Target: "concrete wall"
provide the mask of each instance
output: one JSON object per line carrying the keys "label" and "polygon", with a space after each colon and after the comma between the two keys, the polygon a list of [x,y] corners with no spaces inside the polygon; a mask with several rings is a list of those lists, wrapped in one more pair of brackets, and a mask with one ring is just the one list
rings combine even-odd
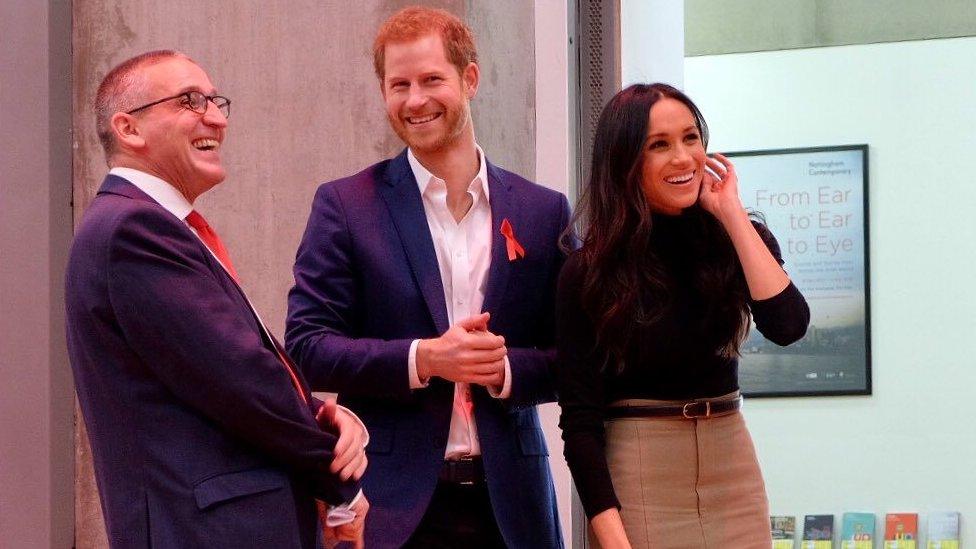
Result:
{"label": "concrete wall", "polygon": [[971,210],[976,194],[968,164],[975,146],[976,38],[950,39],[687,58],[685,70],[686,89],[709,121],[712,150],[746,150],[867,143],[869,148],[870,263],[873,395],[864,397],[798,398],[748,400],[746,413],[765,472],[772,513],[797,515],[831,513],[839,517],[845,510],[877,513],[879,529],[887,512],[919,512],[922,541],[926,540],[925,517],[930,511],[961,511],[963,542],[976,540],[976,468],[976,449],[971,414],[966,410],[976,378],[971,347],[976,336],[972,312],[976,305],[976,292],[971,281],[976,264],[976,229]]}
{"label": "concrete wall", "polygon": [[[78,215],[88,205],[106,171],[89,107],[98,82],[113,65],[135,54],[152,49],[173,48],[186,52],[203,66],[221,92],[233,100],[229,131],[222,154],[230,177],[196,203],[227,245],[250,298],[274,332],[283,333],[286,294],[292,283],[291,268],[315,188],[320,182],[350,174],[399,151],[401,144],[388,127],[371,61],[371,40],[380,22],[401,6],[417,2],[364,0],[351,9],[346,1],[272,0],[260,3],[201,2],[186,0],[158,3],[115,0],[75,1],[73,34],[75,161],[74,182],[75,208]],[[473,106],[476,134],[492,161],[532,178],[535,170],[535,121],[533,4],[511,0],[492,2],[447,0],[423,3],[446,8],[467,18],[479,39],[483,83]],[[78,436],[77,547],[105,547],[104,536],[85,437]]]}
{"label": "concrete wall", "polygon": [[0,129],[0,302],[0,431],[0,547],[70,547],[72,542],[72,408],[74,400],[64,341],[63,288],[64,263],[71,235],[69,44],[70,12],[66,1],[0,3]]}

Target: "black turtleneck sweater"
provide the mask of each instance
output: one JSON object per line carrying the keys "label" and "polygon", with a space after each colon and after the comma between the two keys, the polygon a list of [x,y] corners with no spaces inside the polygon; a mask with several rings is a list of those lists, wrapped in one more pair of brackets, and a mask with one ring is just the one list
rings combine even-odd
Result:
{"label": "black turtleneck sweater", "polygon": [[[705,312],[704,300],[690,282],[701,252],[691,242],[700,231],[696,219],[687,213],[679,216],[654,216],[650,248],[669,279],[670,303],[662,320],[637,327],[626,351],[623,371],[616,374],[612,366],[601,371],[601,353],[596,350],[594,324],[580,303],[584,272],[579,251],[569,257],[560,274],[556,303],[560,420],[565,446],[565,455],[588,518],[611,507],[619,507],[606,464],[604,429],[605,407],[613,401],[630,398],[681,400],[719,396],[738,390],[738,361],[717,353],[714,339],[700,320]],[[749,306],[757,329],[768,339],[783,346],[802,338],[809,321],[809,310],[804,298],[791,282],[782,292],[771,298],[759,301],[749,299]],[[779,245],[764,225],[754,222],[755,228],[778,262],[782,264]]]}

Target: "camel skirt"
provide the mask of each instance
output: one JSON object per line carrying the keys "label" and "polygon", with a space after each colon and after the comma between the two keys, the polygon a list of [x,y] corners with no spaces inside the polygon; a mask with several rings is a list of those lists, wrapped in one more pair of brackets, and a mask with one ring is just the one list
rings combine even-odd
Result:
{"label": "camel skirt", "polygon": [[[628,538],[634,548],[734,548],[738,549],[771,547],[768,505],[764,484],[752,440],[740,412],[705,419],[665,418],[626,418],[607,421],[606,454],[614,489],[622,507],[620,512]],[[649,405],[674,404],[668,401],[632,399],[618,402],[613,405]],[[591,533],[591,547],[600,547]]]}

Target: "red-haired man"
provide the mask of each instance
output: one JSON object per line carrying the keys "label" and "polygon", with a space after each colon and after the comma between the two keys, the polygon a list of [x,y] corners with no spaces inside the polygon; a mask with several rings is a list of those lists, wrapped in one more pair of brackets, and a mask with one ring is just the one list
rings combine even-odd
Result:
{"label": "red-haired man", "polygon": [[481,82],[473,36],[464,22],[442,10],[409,7],[393,15],[380,27],[374,48],[375,67],[390,124],[407,147],[400,155],[319,188],[295,265],[296,283],[290,294],[286,341],[315,389],[341,392],[343,402],[363,418],[371,433],[370,466],[362,484],[372,506],[366,528],[367,547],[562,547],[546,446],[535,405],[553,400],[553,298],[556,279],[564,258],[556,244],[570,217],[567,198],[490,164],[476,141],[470,108]]}

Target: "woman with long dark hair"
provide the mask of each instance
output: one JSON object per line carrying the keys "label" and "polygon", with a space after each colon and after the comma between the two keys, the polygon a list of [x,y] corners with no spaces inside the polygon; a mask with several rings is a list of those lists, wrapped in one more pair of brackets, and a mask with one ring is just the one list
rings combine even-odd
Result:
{"label": "woman with long dark hair", "polygon": [[698,108],[682,92],[666,84],[633,85],[617,94],[603,110],[596,133],[590,180],[575,215],[583,246],[569,257],[560,276],[557,300],[560,401],[565,454],[591,526],[591,539],[603,547],[770,547],[767,497],[751,439],[741,415],[737,368],[738,348],[748,331],[751,317],[764,337],[783,346],[802,338],[810,318],[807,304],[782,268],[778,244],[764,225],[751,220],[739,199],[735,169],[724,155],[706,156],[707,126]]}

